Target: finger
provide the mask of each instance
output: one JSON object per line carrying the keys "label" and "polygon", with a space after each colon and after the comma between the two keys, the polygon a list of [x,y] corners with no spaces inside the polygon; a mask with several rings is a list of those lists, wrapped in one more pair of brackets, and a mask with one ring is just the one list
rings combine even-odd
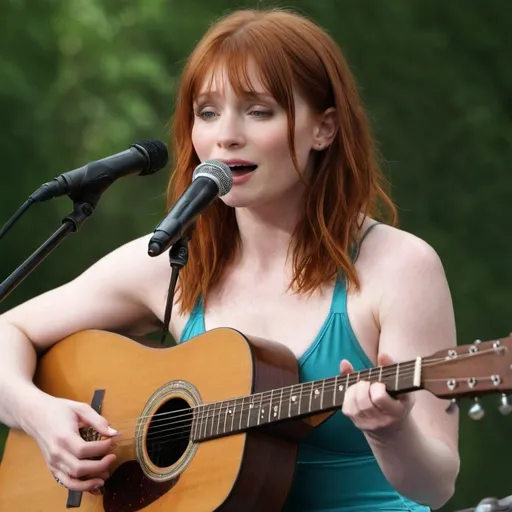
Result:
{"label": "finger", "polygon": [[343,359],[340,364],[340,373],[342,374],[346,374],[353,373],[354,371],[354,369],[352,365],[348,360],[344,359]]}
{"label": "finger", "polygon": [[395,399],[395,400],[399,402],[400,402],[405,409],[410,411],[411,410],[415,403],[415,397],[413,393],[406,393],[398,395]]}
{"label": "finger", "polygon": [[104,436],[109,438],[119,434],[119,432],[109,426],[107,419],[101,416],[88,405],[84,403],[76,402],[70,402],[72,409],[82,421],[91,426],[99,433]]}
{"label": "finger", "polygon": [[88,480],[81,480],[71,477],[62,470],[58,470],[54,471],[55,478],[57,478],[63,486],[70,490],[75,491],[84,492],[93,491],[104,485],[104,480],[99,478],[95,478]]}
{"label": "finger", "polygon": [[109,478],[110,478],[110,472],[106,471],[108,472],[102,472],[98,474],[90,475],[84,475],[86,476],[82,477],[82,480],[87,480],[95,478],[99,478],[105,481]]}
{"label": "finger", "polygon": [[394,363],[394,360],[389,355],[385,353],[380,353],[382,354],[378,354],[377,360],[377,364],[380,366],[385,366],[390,365]]}
{"label": "finger", "polygon": [[66,439],[63,444],[69,451],[79,459],[88,459],[98,457],[102,457],[110,451],[112,447],[112,439],[106,439],[98,441],[85,441],[79,435],[75,435]]}
{"label": "finger", "polygon": [[98,460],[78,459],[72,454],[66,451],[62,456],[62,461],[59,466],[61,470],[73,478],[78,479],[82,478],[86,475],[98,475],[107,472],[111,464],[116,460],[116,456],[112,454],[105,455],[102,459]]}
{"label": "finger", "polygon": [[372,383],[369,389],[369,398],[374,407],[383,413],[392,416],[401,416],[403,413],[403,404],[393,398],[388,394],[384,384],[379,382],[375,383]]}
{"label": "finger", "polygon": [[366,415],[370,414],[374,408],[373,404],[370,398],[370,390],[371,384],[367,381],[361,381],[354,385],[355,391],[355,401],[360,412]]}
{"label": "finger", "polygon": [[342,406],[342,413],[348,417],[353,419],[357,415],[358,411],[357,402],[355,397],[357,390],[356,386],[352,385],[345,390],[345,394]]}

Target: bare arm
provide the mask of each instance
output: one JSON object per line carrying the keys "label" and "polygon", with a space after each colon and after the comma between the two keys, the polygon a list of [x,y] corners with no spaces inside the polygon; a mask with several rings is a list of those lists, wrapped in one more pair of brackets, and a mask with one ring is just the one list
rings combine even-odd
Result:
{"label": "bare arm", "polygon": [[151,259],[146,255],[145,238],[141,238],[123,246],[102,259],[73,281],[24,303],[0,316],[0,415],[0,421],[14,428],[26,428],[24,411],[30,410],[43,394],[32,384],[37,358],[37,353],[51,346],[65,337],[82,330],[92,328],[145,334],[157,326],[157,319],[152,311],[156,288],[164,301],[166,282],[161,278],[166,272],[166,263],[159,259]]}
{"label": "bare arm", "polygon": [[[386,354],[396,361],[410,360],[420,356],[427,356],[438,350],[456,345],[456,333],[452,301],[442,265],[434,251],[423,241],[402,233],[399,239],[391,241],[396,248],[389,251],[382,278],[382,293],[378,309],[378,320],[380,325],[379,354]],[[450,415],[445,412],[447,402],[425,391],[414,392],[414,403],[409,415],[398,427],[367,432],[366,436],[383,471],[390,482],[399,492],[413,500],[438,508],[452,496],[459,469],[458,440],[458,412]],[[391,231],[390,236],[397,238],[398,234]]]}

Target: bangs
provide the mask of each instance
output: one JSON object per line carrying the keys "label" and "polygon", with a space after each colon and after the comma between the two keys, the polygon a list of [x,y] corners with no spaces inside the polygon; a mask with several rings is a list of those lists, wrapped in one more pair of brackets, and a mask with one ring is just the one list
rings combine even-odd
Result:
{"label": "bangs", "polygon": [[[274,99],[287,113],[290,119],[294,118],[293,84],[292,73],[286,56],[277,50],[280,45],[272,45],[271,38],[264,41],[259,38],[254,37],[248,32],[233,34],[229,37],[212,45],[201,56],[197,56],[199,62],[192,64],[189,69],[194,70],[189,82],[191,86],[190,91],[192,102],[202,93],[209,94],[216,80],[229,83],[238,97],[243,98],[252,98],[262,93],[269,93]],[[251,80],[251,70],[254,70],[265,91],[258,90]]]}

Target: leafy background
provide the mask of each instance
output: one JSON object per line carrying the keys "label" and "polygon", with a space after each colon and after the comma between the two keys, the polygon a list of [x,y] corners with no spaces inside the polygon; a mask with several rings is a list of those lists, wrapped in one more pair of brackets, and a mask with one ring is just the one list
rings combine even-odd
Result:
{"label": "leafy background", "polygon": [[[285,6],[305,13],[324,26],[341,45],[356,76],[380,146],[401,217],[401,226],[428,241],[438,251],[445,265],[454,300],[460,343],[503,336],[512,331],[510,304],[512,289],[510,219],[512,136],[512,67],[510,63],[512,3],[501,0],[392,0],[291,0],[285,3],[243,0],[147,0],[138,3],[119,0],[3,0],[0,24],[0,152],[3,162],[0,196],[0,225],[6,221],[34,189],[58,174],[127,148],[135,140],[154,137],[167,141],[176,81],[185,58],[212,21],[233,8],[246,7]],[[171,169],[167,169],[150,178],[121,180],[105,193],[93,216],[78,233],[71,236],[0,305],[0,312],[72,278],[118,245],[152,230],[163,215],[165,186]],[[478,423],[466,419],[467,404],[462,405],[460,436],[462,467],[455,496],[443,511],[472,506],[484,497],[512,494],[510,472],[500,469],[512,456],[511,419],[497,413],[498,397],[485,398],[486,417]],[[4,279],[59,226],[73,205],[67,197],[34,206],[0,243],[0,279]],[[0,426],[0,454],[6,429]]]}

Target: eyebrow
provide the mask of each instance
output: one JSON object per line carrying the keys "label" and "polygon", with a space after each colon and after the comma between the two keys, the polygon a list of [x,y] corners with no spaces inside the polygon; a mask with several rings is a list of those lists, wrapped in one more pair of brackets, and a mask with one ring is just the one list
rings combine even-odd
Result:
{"label": "eyebrow", "polygon": [[[244,91],[244,95],[246,98],[255,99],[270,100],[275,101],[273,96],[266,92],[257,92],[246,90],[248,91]],[[196,102],[212,99],[217,99],[221,97],[221,94],[217,91],[210,91],[203,93],[199,94],[194,100]]]}

